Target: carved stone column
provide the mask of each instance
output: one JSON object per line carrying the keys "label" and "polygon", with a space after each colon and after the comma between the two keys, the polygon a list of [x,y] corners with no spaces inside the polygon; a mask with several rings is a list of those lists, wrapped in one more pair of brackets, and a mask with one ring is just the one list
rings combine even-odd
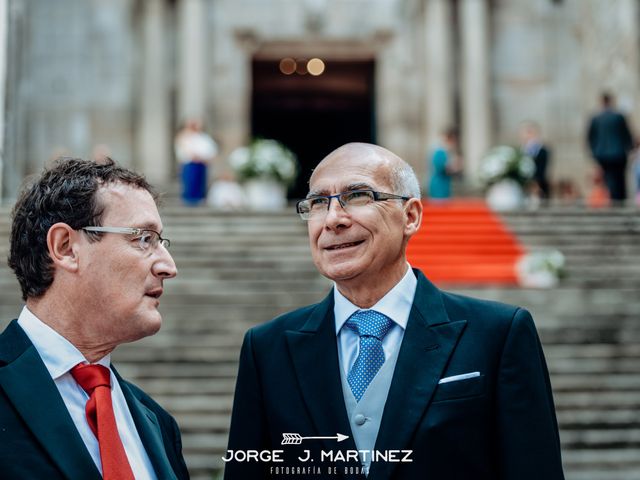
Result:
{"label": "carved stone column", "polygon": [[426,118],[427,140],[430,147],[438,139],[440,134],[446,127],[451,126],[454,120],[454,87],[453,68],[454,50],[452,28],[452,13],[450,0],[426,0],[424,22],[426,37]]}
{"label": "carved stone column", "polygon": [[165,0],[146,0],[144,3],[142,49],[142,79],[140,103],[140,112],[137,135],[137,157],[136,165],[147,177],[151,183],[168,184],[171,178],[171,165],[173,142],[173,132],[171,132],[170,103],[167,74],[167,48],[163,47],[166,40],[165,25],[167,21]]}
{"label": "carved stone column", "polygon": [[489,6],[487,0],[461,0],[460,5],[462,60],[462,122],[463,152],[465,164],[466,177],[472,181],[476,180],[480,161],[485,152],[492,146],[492,122],[490,76],[489,35]]}
{"label": "carved stone column", "polygon": [[179,69],[177,73],[178,93],[178,120],[182,121],[191,118],[198,118],[204,120],[206,105],[206,80],[207,64],[206,49],[208,44],[206,32],[206,12],[203,0],[180,0],[179,5],[178,54]]}
{"label": "carved stone column", "polygon": [[5,121],[5,100],[6,72],[8,25],[8,13],[7,2],[0,2],[0,203],[2,202],[3,194],[4,165],[5,155],[4,143]]}

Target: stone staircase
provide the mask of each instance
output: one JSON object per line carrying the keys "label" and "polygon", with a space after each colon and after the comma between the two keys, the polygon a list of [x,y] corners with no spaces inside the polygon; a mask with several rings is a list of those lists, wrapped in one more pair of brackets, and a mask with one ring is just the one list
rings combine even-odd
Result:
{"label": "stone staircase", "polygon": [[[182,429],[186,460],[194,479],[212,479],[220,471],[225,447],[240,343],[246,329],[285,311],[320,300],[331,284],[317,273],[310,259],[305,226],[293,213],[272,214],[220,213],[205,208],[189,209],[169,204],[162,212],[166,235],[172,240],[172,251],[180,272],[177,278],[168,282],[161,308],[165,322],[160,333],[137,343],[120,347],[113,355],[121,373],[138,384],[175,415]],[[542,338],[554,386],[567,480],[640,480],[640,220],[637,211],[629,209],[590,211],[577,208],[556,207],[546,210],[508,214],[504,218],[528,248],[551,247],[560,249],[568,259],[568,275],[554,291],[495,287],[455,287],[457,292],[523,305],[532,311]],[[0,327],[16,316],[20,307],[18,284],[3,260],[0,266]],[[5,259],[8,251],[9,209],[0,207],[0,256]]]}
{"label": "stone staircase", "polygon": [[511,228],[529,249],[555,247],[566,255],[568,275],[555,291],[505,290],[498,292],[466,291],[471,294],[480,294],[526,306],[534,313],[549,365],[560,427],[566,476],[568,480],[640,480],[640,215],[636,209],[590,211],[576,208],[558,208],[507,215],[506,219]]}

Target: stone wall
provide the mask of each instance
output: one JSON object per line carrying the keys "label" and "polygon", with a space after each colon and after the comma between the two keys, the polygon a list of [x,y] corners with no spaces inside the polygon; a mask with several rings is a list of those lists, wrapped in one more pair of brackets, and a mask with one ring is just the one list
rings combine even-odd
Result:
{"label": "stone wall", "polygon": [[[585,185],[590,160],[584,144],[584,131],[590,114],[597,108],[597,93],[606,87],[618,94],[620,107],[629,113],[633,126],[640,130],[640,113],[637,108],[640,83],[639,1],[635,0],[111,0],[8,0],[7,66],[3,181],[3,196],[11,199],[21,178],[38,170],[56,152],[89,157],[95,145],[106,144],[113,156],[123,163],[143,170],[154,182],[168,184],[175,178],[171,139],[180,121],[198,115],[222,147],[221,164],[226,154],[249,139],[251,132],[251,60],[255,56],[263,58],[323,56],[341,59],[374,59],[377,141],[402,156],[415,166],[421,178],[425,177],[425,153],[443,127],[455,121],[462,125],[469,169],[467,178],[472,178],[484,148],[495,143],[517,143],[517,127],[522,120],[537,120],[554,152],[552,171],[556,178],[569,177]],[[486,23],[477,14],[487,15]]]}
{"label": "stone wall", "polygon": [[13,196],[20,180],[23,176],[39,171],[47,160],[58,154],[89,156],[95,145],[106,144],[113,155],[126,165],[132,162],[132,136],[134,129],[133,116],[135,83],[132,74],[136,65],[135,35],[132,2],[127,0],[95,1],[59,0],[55,2],[14,0],[9,3],[9,37],[5,158],[9,175],[5,176],[5,196]]}
{"label": "stone wall", "polygon": [[638,103],[640,44],[638,36],[639,2],[632,0],[566,0],[554,2],[550,0],[500,0],[494,2],[492,21],[492,47],[493,95],[496,141],[502,143],[516,143],[518,124],[524,120],[533,120],[540,124],[544,136],[553,149],[552,175],[556,178],[573,178],[586,191],[588,172],[592,162],[585,143],[585,133],[590,115],[597,110],[599,93],[606,88],[617,94],[619,107],[627,113],[632,124],[640,129],[640,113],[636,107]]}

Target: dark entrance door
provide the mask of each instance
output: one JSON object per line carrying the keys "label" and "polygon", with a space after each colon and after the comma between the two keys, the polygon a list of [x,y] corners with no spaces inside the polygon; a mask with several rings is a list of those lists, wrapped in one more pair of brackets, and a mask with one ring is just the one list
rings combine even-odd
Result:
{"label": "dark entrance door", "polygon": [[[309,189],[307,183],[312,170],[324,156],[342,144],[350,142],[375,142],[374,101],[374,61],[337,61],[325,60],[325,70],[321,75],[313,76],[309,72],[285,74],[280,71],[279,60],[253,60],[252,136],[277,139],[296,153],[301,169],[297,180],[289,192],[289,199],[303,198]],[[306,72],[300,66],[297,71]],[[305,63],[298,60],[298,66]]]}

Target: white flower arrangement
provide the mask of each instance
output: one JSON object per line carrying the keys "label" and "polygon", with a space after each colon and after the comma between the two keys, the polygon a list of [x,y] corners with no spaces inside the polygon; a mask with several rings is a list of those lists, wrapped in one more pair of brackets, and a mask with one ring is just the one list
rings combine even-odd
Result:
{"label": "white flower arrangement", "polygon": [[516,264],[516,270],[520,284],[525,287],[540,288],[550,288],[556,286],[558,282],[565,274],[565,257],[559,250],[539,250],[523,255]]}
{"label": "white flower arrangement", "polygon": [[523,186],[532,179],[535,172],[535,164],[533,160],[519,149],[509,146],[502,146],[493,147],[483,158],[481,164],[479,174],[480,178],[487,187],[500,181],[508,179],[512,180]]}
{"label": "white flower arrangement", "polygon": [[278,141],[269,139],[256,139],[247,147],[239,147],[232,152],[228,159],[231,166],[240,182],[244,182],[251,179],[271,179],[288,186],[295,179],[297,172],[297,161],[295,155],[286,147]]}

